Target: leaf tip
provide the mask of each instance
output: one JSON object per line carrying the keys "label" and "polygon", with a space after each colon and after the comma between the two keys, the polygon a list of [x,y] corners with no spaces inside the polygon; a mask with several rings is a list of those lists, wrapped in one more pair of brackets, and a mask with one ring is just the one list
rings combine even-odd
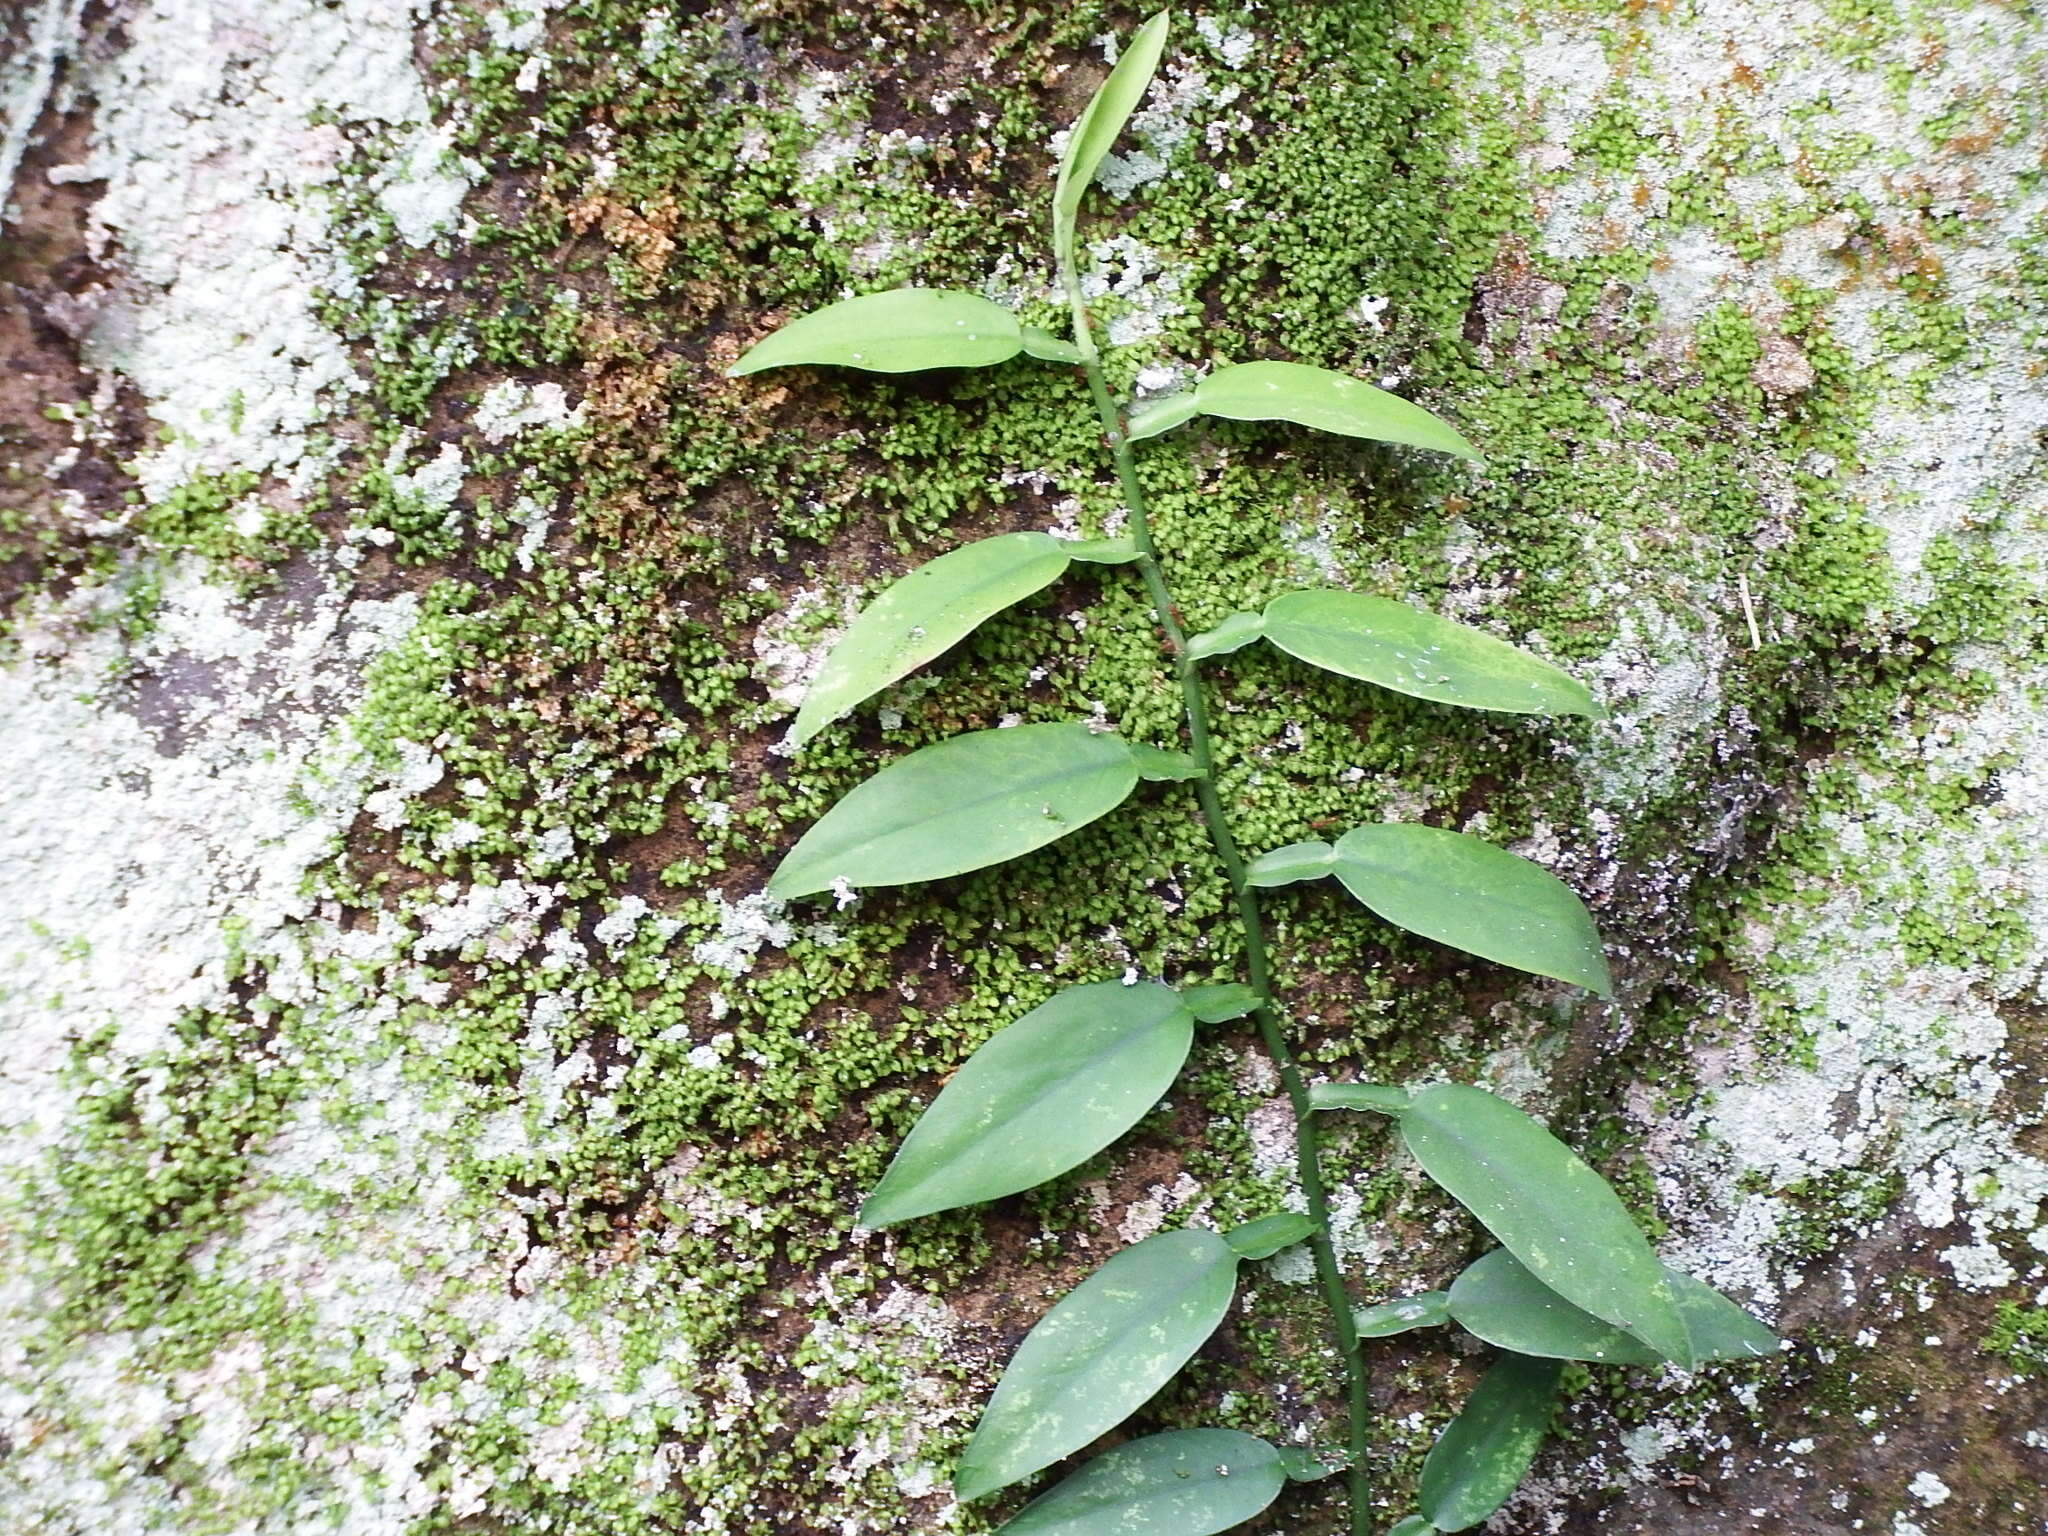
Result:
{"label": "leaf tip", "polygon": [[[955,1498],[962,1503],[970,1503],[998,1490],[1007,1484],[999,1477],[993,1475],[964,1458],[956,1468],[953,1483]],[[971,1456],[972,1444],[968,1449]]]}

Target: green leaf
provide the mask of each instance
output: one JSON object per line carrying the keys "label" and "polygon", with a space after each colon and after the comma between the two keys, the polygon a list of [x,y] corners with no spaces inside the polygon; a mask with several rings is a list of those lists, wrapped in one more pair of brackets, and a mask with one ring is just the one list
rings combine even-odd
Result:
{"label": "green leaf", "polygon": [[1388,599],[1339,590],[1323,589],[1285,593],[1269,602],[1264,611],[1263,635],[1281,650],[1315,666],[1419,698],[1460,706],[1508,713],[1599,716],[1606,713],[1584,686],[1553,665],[1479,630]]}
{"label": "green leaf", "polygon": [[1451,1320],[1447,1293],[1439,1289],[1354,1310],[1354,1327],[1360,1339],[1390,1337],[1419,1328],[1442,1326]]}
{"label": "green leaf", "polygon": [[[1460,1274],[1449,1291],[1450,1315],[1463,1327],[1488,1343],[1526,1355],[1568,1360],[1641,1365],[1659,1364],[1662,1356],[1611,1324],[1572,1305],[1542,1283],[1504,1247],[1481,1257]],[[1780,1344],[1770,1330],[1711,1287],[1668,1267],[1663,1268],[1698,1361],[1767,1357],[1777,1352]]]}
{"label": "green leaf", "polygon": [[1448,1425],[1424,1461],[1417,1500],[1431,1523],[1440,1531],[1457,1532],[1478,1525],[1504,1504],[1523,1480],[1548,1429],[1563,1368],[1559,1363],[1506,1354],[1490,1368],[1456,1418]]}
{"label": "green leaf", "polygon": [[1065,541],[1065,551],[1070,559],[1093,563],[1116,565],[1131,563],[1140,557],[1133,540],[1126,538],[1090,540]]}
{"label": "green leaf", "polygon": [[1309,841],[1286,845],[1269,851],[1252,860],[1247,867],[1247,878],[1250,884],[1259,887],[1276,887],[1324,876],[1332,872],[1337,865],[1337,850],[1327,842]]}
{"label": "green leaf", "polygon": [[1068,988],[997,1032],[959,1068],[910,1133],[857,1219],[870,1230],[1029,1189],[1086,1161],[1138,1122],[1170,1087],[1192,1044],[1194,1016],[1177,992],[1159,983],[1107,981]]}
{"label": "green leaf", "polygon": [[1697,1361],[1769,1358],[1781,1352],[1782,1341],[1764,1324],[1719,1291],[1692,1277],[1667,1267],[1666,1272],[1675,1295]]}
{"label": "green leaf", "polygon": [[1312,1108],[1318,1110],[1357,1110],[1399,1116],[1409,1108],[1410,1096],[1406,1090],[1392,1086],[1357,1083],[1316,1083],[1309,1088],[1309,1101]]}
{"label": "green leaf", "polygon": [[1293,1212],[1278,1212],[1236,1227],[1223,1234],[1225,1242],[1243,1259],[1260,1260],[1268,1258],[1285,1248],[1305,1240],[1319,1230],[1319,1224],[1307,1215]]}
{"label": "green leaf", "polygon": [[1618,1328],[1578,1308],[1541,1283],[1505,1247],[1491,1252],[1467,1267],[1454,1281],[1449,1294],[1451,1315],[1463,1327],[1486,1342],[1523,1355],[1553,1359],[1641,1365],[1660,1363],[1662,1356]]}
{"label": "green leaf", "polygon": [[1183,751],[1163,749],[1143,744],[1132,743],[1129,748],[1141,779],[1156,782],[1181,782],[1200,777],[1200,770],[1192,756]]}
{"label": "green leaf", "polygon": [[1181,425],[1201,412],[1196,392],[1189,391],[1138,402],[1128,414],[1125,425],[1125,439],[1134,442],[1154,437]]}
{"label": "green leaf", "polygon": [[1688,1368],[1694,1363],[1689,1335],[1664,1269],[1632,1217],[1604,1179],[1538,1123],[1506,1101],[1476,1088],[1440,1083],[1416,1092],[1399,1123],[1402,1138],[1428,1175],[1454,1197],[1547,1287],[1578,1307],[1630,1333],[1664,1357]]}
{"label": "green leaf", "polygon": [[1219,1235],[1202,1229],[1157,1234],[1119,1253],[1059,1302],[1028,1334],[999,1383],[955,1474],[956,1493],[963,1502],[976,1499],[1021,1479],[1088,1444],[1140,1407],[1198,1350],[1226,1314],[1234,1293],[1238,1256]]}
{"label": "green leaf", "polygon": [[843,880],[855,888],[894,885],[948,877],[1003,862],[1049,844],[1112,810],[1126,798],[1139,780],[1130,744],[1114,734],[1096,732],[1080,721],[980,731],[946,740],[898,759],[848,793],[800,839],[772,876],[767,891],[781,900],[828,890]]}
{"label": "green leaf", "polygon": [[1599,935],[1586,908],[1568,886],[1540,866],[1478,838],[1413,822],[1371,824],[1349,831],[1336,843],[1335,875],[1357,900],[1382,918],[1412,932],[1492,961],[1587,987],[1604,997],[1613,993]]}
{"label": "green leaf", "polygon": [[1022,347],[1029,356],[1041,360],[1079,365],[1083,360],[1079,347],[1074,344],[1036,327],[1024,326],[1020,329]]}
{"label": "green leaf", "polygon": [[1480,456],[1460,433],[1424,408],[1357,379],[1325,369],[1287,362],[1256,362],[1218,368],[1196,387],[1197,409],[1203,414],[1239,420],[1284,420],[1327,432],[1441,451],[1476,461]]}
{"label": "green leaf", "polygon": [[1170,12],[1163,9],[1142,26],[1125,47],[1117,63],[1071,130],[1057,175],[1054,196],[1054,250],[1056,259],[1063,268],[1073,260],[1075,225],[1082,196],[1148,88],[1162,52],[1170,19]]}
{"label": "green leaf", "polygon": [[951,648],[987,618],[1050,585],[1067,570],[1073,547],[1042,532],[1014,532],[970,543],[923,564],[889,586],[864,609],[828,655],[808,691],[796,719],[792,740],[800,745],[865,700]]}
{"label": "green leaf", "polygon": [[1187,655],[1196,660],[1237,651],[1259,639],[1266,632],[1263,615],[1239,611],[1228,616],[1212,629],[1191,638],[1187,644]]}
{"label": "green leaf", "polygon": [[1182,997],[1198,1021],[1206,1023],[1220,1023],[1238,1019],[1256,1011],[1261,1002],[1260,996],[1250,987],[1240,983],[1225,983],[1182,988]]}
{"label": "green leaf", "polygon": [[975,293],[953,290],[904,288],[842,300],[787,323],[748,350],[728,372],[735,377],[790,365],[835,365],[895,374],[935,368],[987,366],[1007,361],[1024,348],[1024,337],[1014,314]]}
{"label": "green leaf", "polygon": [[1387,1536],[1431,1536],[1437,1529],[1424,1515],[1414,1514],[1404,1518],[1388,1531]]}
{"label": "green leaf", "polygon": [[1131,1441],[1095,1459],[1029,1505],[998,1531],[998,1536],[1211,1536],[1254,1517],[1274,1500],[1286,1480],[1280,1452],[1261,1439],[1232,1430],[1196,1429],[1167,1432]]}
{"label": "green leaf", "polygon": [[1282,1467],[1288,1481],[1309,1483],[1323,1480],[1347,1469],[1349,1462],[1348,1451],[1339,1447],[1315,1447],[1289,1446],[1278,1450]]}

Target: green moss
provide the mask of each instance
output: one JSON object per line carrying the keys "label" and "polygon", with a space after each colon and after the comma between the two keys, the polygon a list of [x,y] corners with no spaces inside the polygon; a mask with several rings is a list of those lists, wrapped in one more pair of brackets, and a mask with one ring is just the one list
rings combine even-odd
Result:
{"label": "green moss", "polygon": [[[1239,963],[1222,880],[1175,789],[1001,872],[789,914],[790,932],[735,970],[718,949],[775,852],[883,757],[1002,719],[1107,714],[1137,739],[1172,742],[1178,721],[1142,596],[1124,572],[1092,572],[986,627],[918,680],[786,759],[760,650],[821,640],[848,599],[963,537],[1069,517],[1094,532],[1118,515],[1085,394],[1067,371],[1024,363],[930,381],[801,374],[729,382],[720,365],[783,314],[899,280],[1020,288],[1041,324],[1047,130],[1098,66],[1090,38],[1129,19],[1104,9],[774,7],[748,24],[673,14],[657,48],[645,6],[583,0],[552,12],[542,92],[463,15],[444,36],[460,151],[488,156],[495,178],[459,257],[395,248],[365,161],[338,201],[364,291],[328,307],[370,379],[367,431],[330,488],[361,531],[372,577],[419,593],[418,625],[370,668],[352,734],[374,771],[397,783],[431,760],[434,782],[362,819],[315,886],[381,945],[317,978],[349,1030],[345,1049],[299,1018],[198,1017],[162,1060],[93,1080],[73,1201],[81,1302],[126,1318],[181,1307],[195,1352],[247,1325],[298,1366],[270,1413],[342,1443],[369,1434],[371,1368],[296,1350],[303,1309],[194,1274],[192,1245],[231,1228],[250,1162],[290,1100],[382,1068],[435,1119],[424,1151],[365,1112],[344,1140],[395,1161],[430,1156],[463,1220],[509,1220],[564,1267],[549,1285],[578,1327],[630,1317],[619,1381],[662,1361],[708,1402],[589,1430],[579,1467],[544,1476],[527,1448],[578,1408],[567,1366],[546,1352],[457,1369],[458,1345],[404,1336],[420,1398],[459,1404],[422,1477],[444,1495],[462,1465],[494,1474],[487,1518],[564,1532],[684,1528],[714,1509],[732,1532],[934,1518],[887,1457],[830,1491],[817,1478],[872,1435],[938,1423],[916,1456],[942,1467],[987,1373],[974,1348],[869,1325],[868,1302],[1069,1280],[1102,1184],[1136,1198],[1149,1165],[1191,1172],[1217,1222],[1257,1213],[1284,1193],[1253,1155],[1242,1033],[1209,1031],[1173,1098],[1119,1150],[1024,1200],[856,1240],[847,1215],[946,1074],[995,1029],[1060,986],[1125,969],[1221,980]],[[1802,768],[1907,716],[1980,696],[1961,658],[2041,616],[2026,586],[1966,532],[1929,549],[1930,601],[1908,601],[1852,485],[1875,382],[1828,329],[1832,290],[1786,282],[1771,309],[1723,301],[1678,336],[1655,302],[1651,251],[1695,223],[1752,259],[1814,213],[1795,199],[1753,215],[1726,191],[1755,150],[1739,120],[1682,176],[1659,122],[1602,104],[1572,141],[1586,168],[1669,192],[1625,250],[1549,253],[1531,207],[1523,126],[1472,98],[1460,8],[1286,3],[1251,16],[1268,46],[1240,70],[1187,40],[1213,91],[1164,179],[1096,208],[1090,234],[1135,239],[1178,287],[1113,369],[1285,356],[1387,379],[1459,420],[1488,454],[1483,472],[1253,425],[1208,424],[1146,448],[1140,467],[1189,623],[1200,626],[1293,584],[1331,582],[1451,606],[1584,671],[1717,657],[1710,727],[1677,738],[1666,774],[1596,783],[1606,728],[1463,716],[1334,680],[1260,648],[1214,668],[1227,803],[1255,849],[1398,812],[1561,845],[1655,878],[1604,912],[1650,991],[1635,1032],[1588,1064],[1570,1129],[1656,1229],[1655,1178],[1607,1098],[1632,1079],[1679,1098],[1749,918],[1827,893],[1868,764]],[[1362,915],[1337,891],[1300,889],[1271,903],[1303,1057],[1318,1074],[1481,1076],[1503,1048],[1537,1057],[1595,1020]],[[1256,1275],[1238,1331],[1149,1417],[1329,1431],[1337,1382],[1303,1293]],[[2014,964],[2019,913],[1905,848],[1899,862],[1903,939],[1923,963]],[[1454,1265],[1467,1233],[1390,1165],[1383,1129],[1340,1133],[1330,1166],[1371,1224],[1422,1234],[1386,1268]],[[198,480],[143,516],[150,539],[234,567],[266,553],[233,530],[254,483]],[[585,404],[582,429],[482,442],[473,406],[498,376],[561,382]],[[1881,343],[1950,364],[1972,323],[1936,281],[1915,279],[1886,311]],[[1817,1257],[1897,1192],[1880,1178],[1799,1188],[1790,1248]],[[1997,769],[1897,774],[1893,798],[1964,818]],[[1812,388],[1781,400],[1755,382],[1768,326],[1813,364]],[[1391,1366],[1398,1400],[1444,1416],[1443,1355],[1432,1348]],[[1427,1439],[1393,1414],[1376,1435],[1389,1487],[1406,1487]],[[477,891],[520,894],[499,921],[446,943],[429,935]],[[1809,1051],[1780,986],[1754,979],[1769,1052]],[[446,443],[464,454],[464,487],[451,506],[405,488]],[[1846,3],[1835,47],[1872,57],[1896,18]],[[1860,150],[1841,136],[1813,144],[1797,174],[1818,190]],[[876,66],[826,100],[816,64],[852,47]],[[1617,1415],[1645,1417],[1674,1399],[1602,1382]],[[271,1023],[329,1079],[268,1065]],[[147,1072],[167,1073],[171,1119],[140,1123]],[[691,1448],[651,1494],[639,1482],[661,1440]],[[288,1454],[262,1442],[248,1472],[292,1488]],[[396,1223],[412,1186],[364,1201],[354,1220]],[[632,894],[649,914],[609,945],[596,930]],[[292,1197],[341,1221],[341,1196],[284,1182]],[[474,1281],[430,1274],[438,1320]],[[449,1502],[420,1518],[420,1532],[469,1529]],[[1732,590],[1740,572],[1761,614],[1754,644]],[[1288,1507],[1303,1531],[1328,1517],[1311,1493]],[[1380,330],[1355,317],[1366,295],[1390,299]],[[1641,24],[1614,6],[1612,52]],[[904,1404],[906,1380],[956,1398]],[[1643,614],[1685,616],[1646,639]]]}
{"label": "green moss", "polygon": [[144,550],[154,554],[193,554],[205,561],[215,579],[245,592],[295,548],[304,548],[313,538],[310,519],[301,509],[280,510],[257,497],[261,477],[238,469],[220,475],[196,474],[156,501],[132,491],[129,498],[137,509],[132,522]]}
{"label": "green moss", "polygon": [[2016,1302],[2002,1301],[1997,1304],[1992,1326],[1980,1341],[1978,1347],[2007,1361],[2019,1376],[2032,1377],[2048,1371],[2048,1309],[2026,1306]]}

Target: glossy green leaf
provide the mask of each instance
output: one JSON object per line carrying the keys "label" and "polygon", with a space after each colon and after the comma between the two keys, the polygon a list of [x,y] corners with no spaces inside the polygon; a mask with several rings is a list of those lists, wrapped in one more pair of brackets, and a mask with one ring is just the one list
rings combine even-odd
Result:
{"label": "glossy green leaf", "polygon": [[1150,85],[1164,46],[1171,13],[1164,9],[1147,21],[1125,46],[1116,64],[1071,130],[1057,175],[1054,196],[1054,253],[1063,267],[1073,260],[1075,225],[1082,196]]}
{"label": "glossy green leaf", "polygon": [[1139,559],[1139,553],[1133,541],[1127,538],[1065,541],[1065,551],[1070,559],[1098,564],[1117,565],[1130,563]]}
{"label": "glossy green leaf", "polygon": [[1310,1237],[1319,1229],[1318,1222],[1303,1213],[1279,1212],[1236,1227],[1223,1234],[1226,1242],[1240,1257],[1249,1260],[1263,1260]]}
{"label": "glossy green leaf", "polygon": [[1182,996],[1198,1021],[1206,1023],[1221,1023],[1244,1017],[1258,1009],[1261,999],[1253,989],[1241,983],[1225,983],[1182,988]]}
{"label": "glossy green leaf", "polygon": [[1141,779],[1157,782],[1183,782],[1199,777],[1200,771],[1194,759],[1186,752],[1133,743],[1128,746]]}
{"label": "glossy green leaf", "polygon": [[1437,1528],[1422,1514],[1413,1514],[1402,1519],[1387,1532],[1387,1536],[1431,1536]]}
{"label": "glossy green leaf", "polygon": [[1441,451],[1476,461],[1479,455],[1460,433],[1424,408],[1348,375],[1291,362],[1255,362],[1219,368],[1199,383],[1195,391],[1199,413],[1239,420],[1284,420],[1326,432]]}
{"label": "glossy green leaf", "polygon": [[1410,1094],[1397,1086],[1354,1083],[1316,1083],[1309,1088],[1309,1101],[1312,1108],[1318,1110],[1356,1110],[1398,1116],[1409,1108]]}
{"label": "glossy green leaf", "polygon": [[1247,867],[1247,878],[1250,884],[1259,887],[1275,887],[1322,877],[1333,872],[1337,863],[1337,851],[1330,843],[1319,841],[1307,841],[1276,848],[1253,859]]}
{"label": "glossy green leaf", "polygon": [[[1660,1363],[1661,1355],[1619,1329],[1573,1305],[1541,1283],[1505,1248],[1495,1250],[1465,1268],[1449,1291],[1450,1316],[1470,1332],[1489,1343],[1526,1355],[1568,1360],[1643,1365]],[[1667,1266],[1664,1270],[1698,1361],[1766,1357],[1778,1352],[1779,1342],[1769,1329],[1712,1288]]]}
{"label": "glossy green leaf", "polygon": [[964,1501],[978,1498],[1021,1479],[1088,1444],[1141,1406],[1200,1348],[1227,1312],[1234,1292],[1238,1256],[1220,1235],[1202,1229],[1158,1234],[1120,1252],[1058,1303],[1028,1334],[999,1383],[955,1474],[956,1493]]}
{"label": "glossy green leaf", "polygon": [[989,366],[1015,357],[1025,346],[1021,328],[1013,313],[977,294],[955,290],[904,288],[839,301],[787,323],[748,350],[728,372],[733,377],[791,365],[836,365],[889,374],[937,368]]}
{"label": "glossy green leaf", "polygon": [[1187,644],[1187,655],[1196,660],[1237,651],[1259,639],[1266,632],[1263,615],[1239,611],[1228,616],[1212,629],[1190,638]]}
{"label": "glossy green leaf", "polygon": [[1125,434],[1127,441],[1139,441],[1162,434],[1184,423],[1201,412],[1196,392],[1189,391],[1143,401],[1134,405],[1126,419]]}
{"label": "glossy green leaf", "polygon": [[1198,1429],[1167,1432],[1132,1441],[1092,1460],[1001,1527],[998,1536],[1214,1536],[1261,1513],[1274,1499],[1287,1479],[1279,1451],[1261,1439],[1232,1430]]}
{"label": "glossy green leaf", "polygon": [[1446,1325],[1451,1319],[1447,1293],[1439,1289],[1354,1310],[1354,1327],[1360,1339],[1391,1337],[1416,1329]]}
{"label": "glossy green leaf", "polygon": [[857,1219],[871,1229],[1029,1189],[1086,1161],[1137,1123],[1171,1086],[1191,1047],[1195,1017],[1175,990],[1150,980],[1128,985],[1112,981],[1070,987],[997,1032],[959,1068],[910,1133]]}
{"label": "glossy green leaf", "polygon": [[1464,1206],[1547,1287],[1580,1308],[1627,1331],[1666,1358],[1688,1367],[1693,1363],[1690,1338],[1665,1271],[1640,1229],[1606,1181],[1542,1126],[1511,1104],[1477,1088],[1439,1083],[1414,1093],[1399,1123],[1403,1139],[1426,1173]]}
{"label": "glossy green leaf", "polygon": [[1080,350],[1075,344],[1036,327],[1024,326],[1019,330],[1023,349],[1030,356],[1040,360],[1079,365],[1083,360]]}
{"label": "glossy green leaf", "polygon": [[1598,716],[1605,712],[1584,686],[1558,668],[1484,632],[1390,599],[1331,589],[1288,592],[1266,604],[1262,633],[1274,646],[1312,665],[1415,697],[1459,706],[1507,713]]}
{"label": "glossy green leaf", "polygon": [[1337,841],[1334,874],[1356,899],[1382,918],[1412,932],[1495,962],[1584,986],[1605,997],[1613,991],[1600,939],[1589,912],[1568,886],[1540,866],[1481,839],[1453,831],[1406,822],[1372,824],[1356,828]]}
{"label": "glossy green leaf", "polygon": [[1438,1530],[1455,1533],[1478,1525],[1508,1500],[1524,1478],[1546,1434],[1555,1403],[1563,1365],[1507,1353],[1489,1369],[1457,1417],[1448,1425],[1424,1461],[1417,1498],[1423,1513]]}
{"label": "glossy green leaf", "polygon": [[827,656],[799,709],[792,738],[799,745],[866,699],[944,653],[992,615],[1047,587],[1068,569],[1072,546],[1041,532],[1014,532],[970,543],[923,564],[889,586],[865,608]]}
{"label": "glossy green leaf", "polygon": [[1128,796],[1140,777],[1128,743],[1116,735],[1097,732],[1081,721],[980,731],[946,740],[891,763],[847,794],[810,829],[779,865],[768,885],[769,894],[785,899],[832,889],[842,881],[852,887],[886,886],[947,877],[996,864],[1044,846],[1111,811]]}

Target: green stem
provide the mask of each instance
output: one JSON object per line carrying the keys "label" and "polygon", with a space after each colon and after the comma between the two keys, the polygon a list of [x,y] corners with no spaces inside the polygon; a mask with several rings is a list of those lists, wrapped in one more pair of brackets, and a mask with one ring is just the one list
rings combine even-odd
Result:
{"label": "green stem", "polygon": [[1277,1068],[1295,1119],[1298,1175],[1316,1231],[1310,1241],[1320,1288],[1344,1364],[1347,1378],[1350,1521],[1352,1536],[1369,1536],[1371,1525],[1366,1436],[1369,1412],[1369,1374],[1360,1347],[1351,1302],[1329,1233],[1330,1215],[1315,1114],[1271,996],[1271,970],[1257,888],[1249,883],[1245,860],[1232,832],[1217,784],[1207,704],[1195,661],[1188,654],[1184,629],[1159,560],[1122,415],[1110,394],[1073,263],[1063,261],[1060,274],[1073,314],[1075,340],[1127,508],[1140,571],[1178,681],[1191,753],[1199,772],[1193,782],[1203,821],[1231,888],[1244,944],[1249,984],[1260,1000],[1253,1015],[1267,1052]]}

